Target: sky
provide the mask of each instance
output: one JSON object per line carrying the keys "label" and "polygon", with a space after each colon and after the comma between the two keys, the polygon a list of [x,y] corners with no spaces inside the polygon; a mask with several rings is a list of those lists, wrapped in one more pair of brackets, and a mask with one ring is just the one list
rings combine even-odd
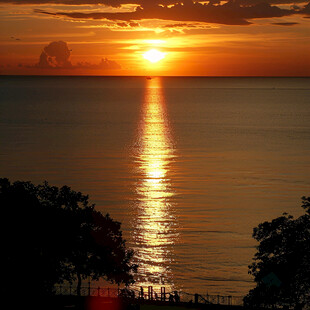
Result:
{"label": "sky", "polygon": [[[43,75],[108,75],[219,76],[310,76],[310,2],[299,0],[232,0],[225,1],[164,0],[0,0],[0,74]],[[160,61],[153,63],[143,57],[145,53],[153,48],[164,56]]]}

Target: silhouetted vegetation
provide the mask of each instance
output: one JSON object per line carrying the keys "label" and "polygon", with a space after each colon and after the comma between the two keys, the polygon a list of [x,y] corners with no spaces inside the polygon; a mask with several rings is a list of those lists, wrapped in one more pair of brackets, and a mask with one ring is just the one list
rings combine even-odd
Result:
{"label": "silhouetted vegetation", "polygon": [[244,299],[245,305],[252,306],[271,307],[292,307],[299,309],[306,305],[310,305],[310,197],[302,197],[302,205],[306,213],[296,219],[286,213],[270,222],[265,222],[258,225],[253,232],[253,236],[259,243],[253,262],[249,267],[249,273],[252,274],[257,285]]}
{"label": "silhouetted vegetation", "polygon": [[[0,194],[2,238],[3,242],[2,251],[4,258],[2,283],[5,283],[5,294],[10,295],[14,294],[18,296],[30,294],[38,296],[46,296],[52,294],[54,285],[66,281],[76,281],[78,294],[80,289],[82,279],[89,278],[93,280],[104,278],[111,282],[128,285],[133,282],[133,274],[136,270],[136,265],[132,264],[133,251],[126,249],[119,222],[113,220],[108,214],[104,215],[96,210],[94,205],[89,203],[87,195],[71,190],[67,185],[60,188],[50,185],[46,182],[41,185],[36,186],[30,182],[15,182],[11,184],[8,179],[0,179]],[[17,285],[23,290],[16,291]]]}

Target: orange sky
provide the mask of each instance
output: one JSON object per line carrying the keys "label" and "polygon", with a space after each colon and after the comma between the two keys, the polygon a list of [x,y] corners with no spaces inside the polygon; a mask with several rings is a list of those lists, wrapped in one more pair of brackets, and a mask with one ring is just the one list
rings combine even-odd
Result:
{"label": "orange sky", "polygon": [[[17,0],[0,0],[0,74],[113,75],[191,75],[214,76],[310,76],[310,4],[301,0],[266,0],[250,0],[210,1],[196,2],[192,0]],[[165,58],[154,64],[143,58],[143,53],[153,48],[165,53]]]}

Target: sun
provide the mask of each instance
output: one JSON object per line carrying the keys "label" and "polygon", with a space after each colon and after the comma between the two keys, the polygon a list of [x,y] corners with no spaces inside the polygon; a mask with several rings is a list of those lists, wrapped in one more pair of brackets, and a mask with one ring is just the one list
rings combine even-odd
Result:
{"label": "sun", "polygon": [[165,57],[165,54],[155,49],[151,49],[143,54],[143,57],[149,61],[153,63],[155,63],[159,61]]}

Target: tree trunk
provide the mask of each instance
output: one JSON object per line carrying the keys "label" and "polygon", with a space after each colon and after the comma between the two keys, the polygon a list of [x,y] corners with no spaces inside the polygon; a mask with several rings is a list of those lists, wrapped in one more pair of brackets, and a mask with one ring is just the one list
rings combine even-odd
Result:
{"label": "tree trunk", "polygon": [[81,275],[78,271],[77,276],[78,281],[77,286],[77,295],[80,296],[81,296],[81,286],[82,278],[81,280]]}

